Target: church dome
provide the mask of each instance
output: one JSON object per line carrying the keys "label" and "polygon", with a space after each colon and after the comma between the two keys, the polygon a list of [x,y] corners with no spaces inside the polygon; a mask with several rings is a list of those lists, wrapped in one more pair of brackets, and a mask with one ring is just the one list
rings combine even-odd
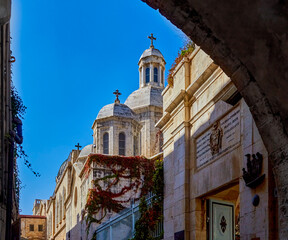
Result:
{"label": "church dome", "polygon": [[114,104],[109,104],[105,106],[100,110],[98,114],[97,119],[101,119],[110,117],[114,116],[118,117],[131,118],[135,118],[135,114],[127,105],[119,103],[112,103]]}
{"label": "church dome", "polygon": [[125,104],[131,108],[132,109],[134,109],[147,106],[152,106],[163,107],[163,98],[161,94],[163,90],[162,88],[156,88],[152,86],[146,86],[135,91],[131,94],[130,94],[125,102]]}
{"label": "church dome", "polygon": [[150,48],[145,50],[141,56],[139,61],[143,58],[145,58],[151,56],[155,56],[160,57],[164,59],[164,58],[161,52],[157,49],[150,47]]}
{"label": "church dome", "polygon": [[89,154],[93,153],[93,144],[92,144],[85,146],[81,151],[78,157],[78,158],[87,157],[88,157]]}
{"label": "church dome", "polygon": [[57,177],[56,176],[57,181],[59,181],[66,167],[69,160],[69,158],[65,160],[61,165],[58,172]]}

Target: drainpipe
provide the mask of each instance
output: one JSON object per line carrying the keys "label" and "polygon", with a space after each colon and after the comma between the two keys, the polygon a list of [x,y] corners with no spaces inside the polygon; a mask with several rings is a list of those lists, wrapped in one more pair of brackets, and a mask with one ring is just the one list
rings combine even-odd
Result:
{"label": "drainpipe", "polygon": [[7,198],[6,219],[6,240],[10,240],[12,238],[11,225],[12,213],[13,207],[12,203],[13,191],[13,182],[14,162],[14,148],[15,142],[18,144],[22,144],[23,140],[22,131],[22,121],[18,118],[17,117],[13,119],[13,123],[16,124],[16,132],[13,130],[10,131],[10,135],[11,135],[9,151],[8,160],[8,187]]}

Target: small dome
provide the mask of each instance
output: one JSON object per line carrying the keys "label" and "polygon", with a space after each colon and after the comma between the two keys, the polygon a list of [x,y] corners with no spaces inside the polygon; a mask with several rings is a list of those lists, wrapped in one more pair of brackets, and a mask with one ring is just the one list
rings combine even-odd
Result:
{"label": "small dome", "polygon": [[163,90],[162,88],[156,88],[152,86],[146,86],[135,91],[131,94],[130,94],[125,103],[128,106],[132,109],[135,109],[141,107],[148,106],[152,106],[163,107],[163,98],[161,94]]}
{"label": "small dome", "polygon": [[105,106],[100,110],[98,114],[97,119],[101,119],[114,116],[128,118],[135,118],[135,114],[127,105],[119,103],[112,103],[114,104],[109,104]]}
{"label": "small dome", "polygon": [[78,157],[78,158],[87,157],[89,157],[87,156],[93,152],[93,144],[91,144],[86,146],[81,150],[81,151]]}
{"label": "small dome", "polygon": [[151,56],[156,56],[160,57],[164,59],[163,55],[162,54],[159,50],[152,47],[153,48],[149,47],[151,48],[145,50],[141,56],[139,61],[143,58]]}
{"label": "small dome", "polygon": [[69,159],[66,159],[61,165],[58,172],[57,177],[56,176],[57,181],[59,181],[67,165]]}

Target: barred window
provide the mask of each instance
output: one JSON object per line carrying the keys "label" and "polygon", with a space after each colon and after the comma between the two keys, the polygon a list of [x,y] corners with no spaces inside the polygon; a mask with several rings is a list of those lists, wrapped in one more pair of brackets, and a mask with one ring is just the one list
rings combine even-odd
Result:
{"label": "barred window", "polygon": [[133,149],[134,156],[135,156],[139,155],[138,150],[138,137],[136,136],[134,136],[134,140]]}
{"label": "barred window", "polygon": [[74,191],[74,205],[76,208],[77,204],[77,196],[78,198],[77,193],[77,186]]}
{"label": "barred window", "polygon": [[119,134],[119,155],[121,155],[125,156],[125,135],[123,132]]}
{"label": "barred window", "polygon": [[30,231],[34,231],[34,224],[30,224],[29,229]]}
{"label": "barred window", "polygon": [[150,69],[148,66],[145,71],[146,75],[146,83],[149,83],[150,79]]}
{"label": "barred window", "polygon": [[106,132],[103,136],[103,153],[105,154],[109,154],[109,134]]}
{"label": "barred window", "polygon": [[155,67],[154,70],[154,82],[158,82],[158,68]]}
{"label": "barred window", "polygon": [[41,232],[43,231],[43,225],[38,225],[38,231]]}

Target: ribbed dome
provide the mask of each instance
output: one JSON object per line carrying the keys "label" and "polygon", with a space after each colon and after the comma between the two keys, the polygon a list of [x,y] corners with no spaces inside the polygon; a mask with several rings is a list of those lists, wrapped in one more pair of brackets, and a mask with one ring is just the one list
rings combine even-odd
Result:
{"label": "ribbed dome", "polygon": [[141,56],[139,61],[143,58],[150,56],[156,56],[160,57],[164,59],[164,58],[161,52],[157,49],[153,48],[148,48],[150,49],[146,49]]}
{"label": "ribbed dome", "polygon": [[132,109],[135,109],[141,107],[152,105],[152,106],[163,107],[163,98],[161,94],[163,90],[162,88],[156,88],[152,86],[146,86],[135,91],[131,94],[130,94],[125,103],[128,106]]}
{"label": "ribbed dome", "polygon": [[60,167],[56,178],[57,178],[57,181],[60,179],[67,165],[69,159],[66,159],[61,165]]}
{"label": "ribbed dome", "polygon": [[93,144],[92,144],[85,146],[81,151],[78,157],[78,158],[87,157],[88,157],[89,154],[93,152]]}
{"label": "ribbed dome", "polygon": [[121,117],[130,118],[134,118],[135,116],[134,112],[130,109],[127,105],[119,103],[115,103],[104,106],[98,113],[97,119],[101,119],[114,116]]}

